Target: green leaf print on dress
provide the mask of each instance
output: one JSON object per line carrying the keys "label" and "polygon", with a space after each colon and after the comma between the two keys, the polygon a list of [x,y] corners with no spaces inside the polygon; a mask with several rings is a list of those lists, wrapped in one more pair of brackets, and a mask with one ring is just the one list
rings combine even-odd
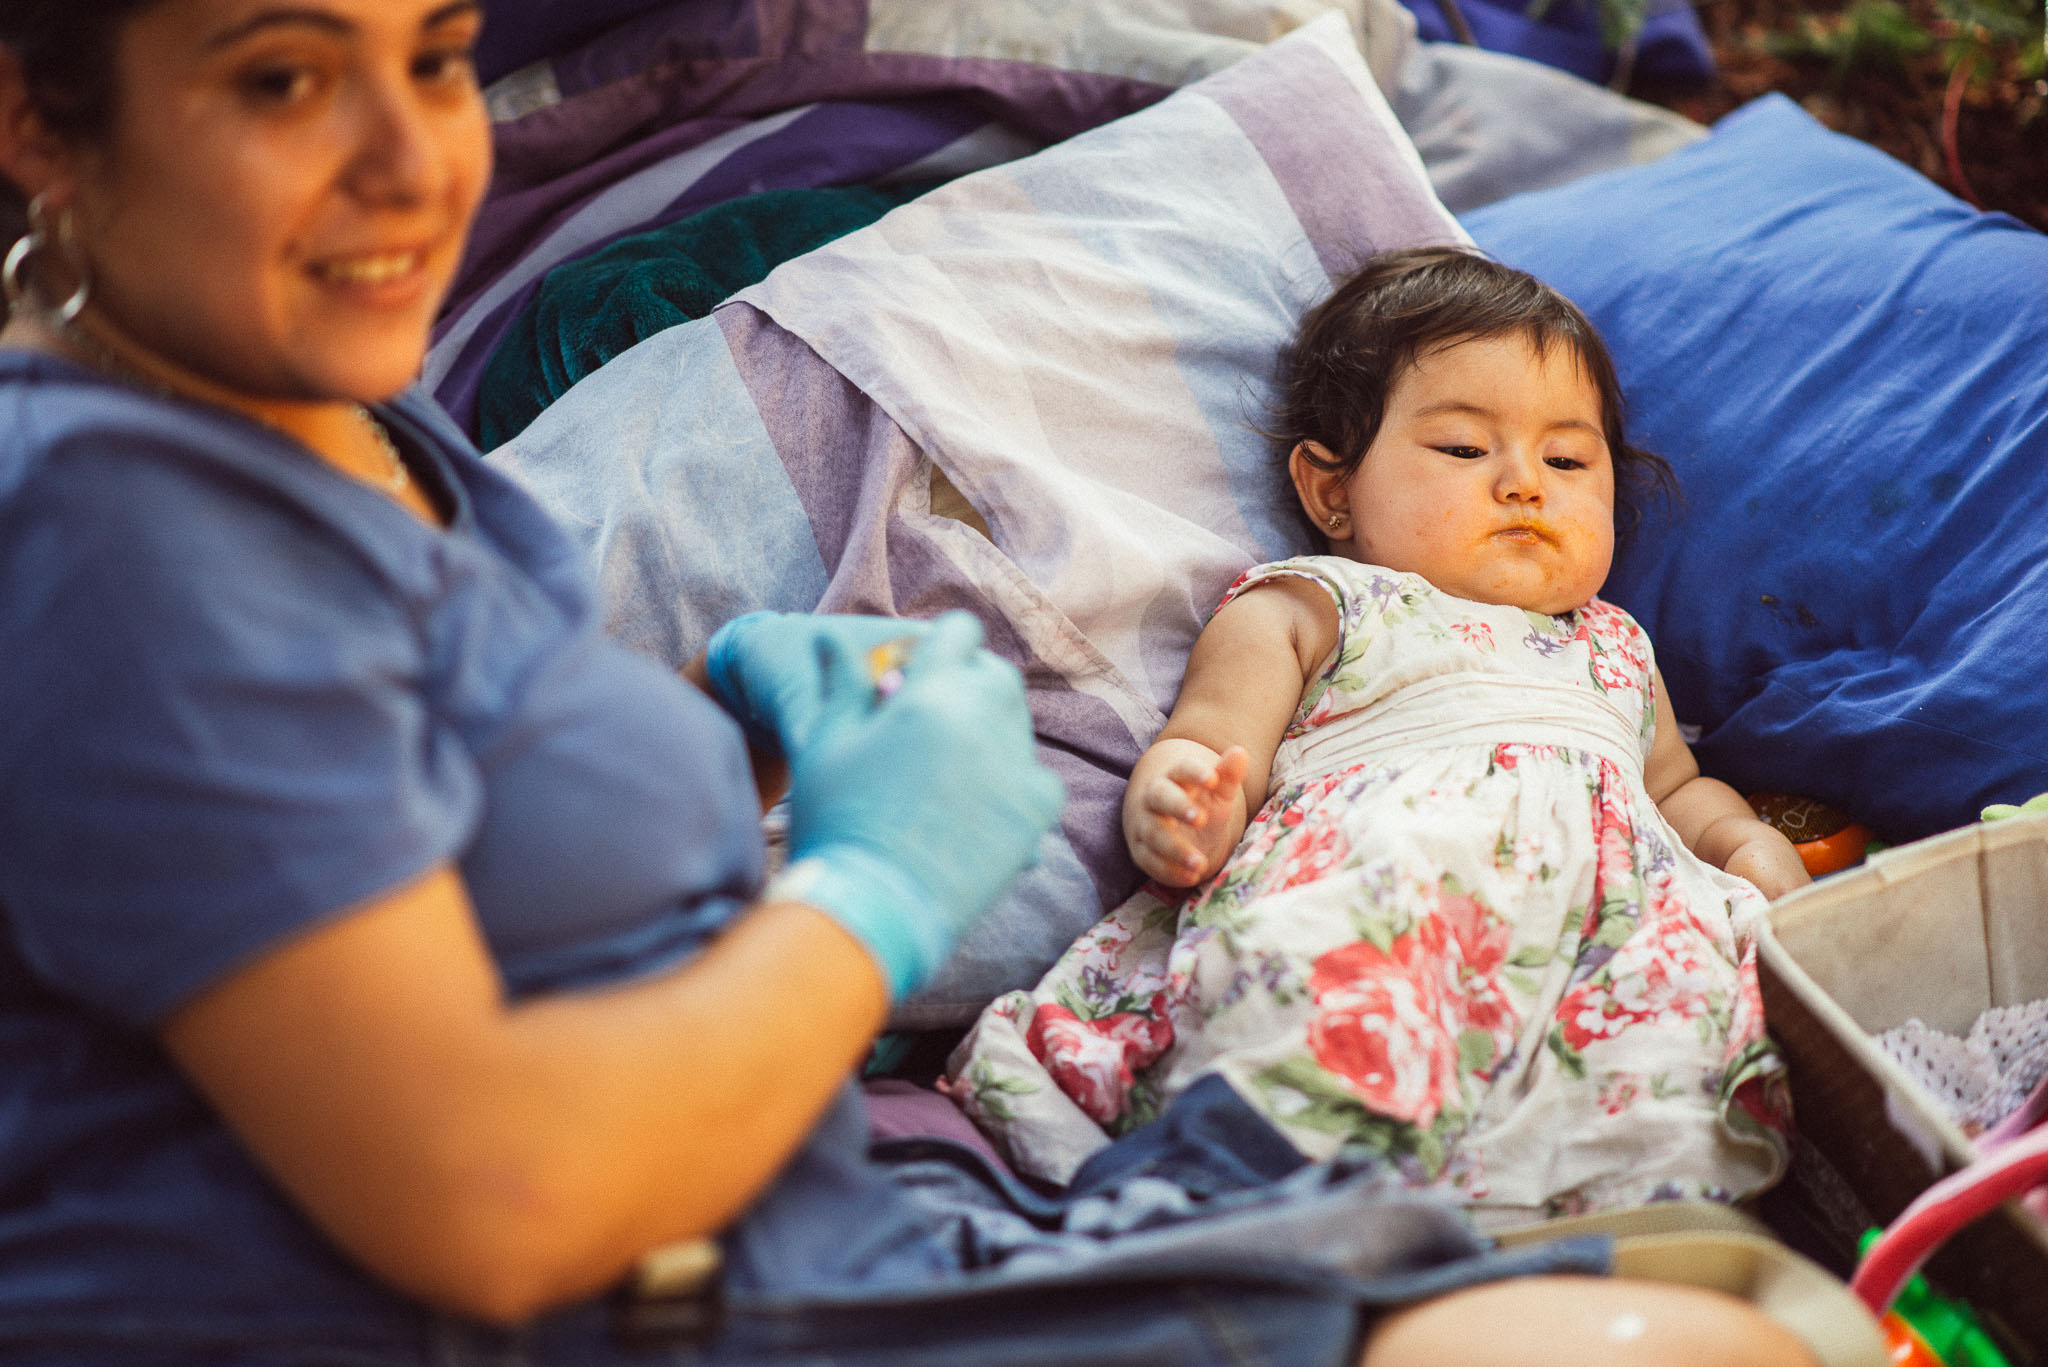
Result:
{"label": "green leaf print on dress", "polygon": [[1009,1121],[1016,1117],[1008,1098],[1028,1095],[1039,1090],[1040,1083],[1021,1076],[1001,1074],[988,1060],[980,1059],[970,1065],[964,1078],[971,1107],[997,1121]]}

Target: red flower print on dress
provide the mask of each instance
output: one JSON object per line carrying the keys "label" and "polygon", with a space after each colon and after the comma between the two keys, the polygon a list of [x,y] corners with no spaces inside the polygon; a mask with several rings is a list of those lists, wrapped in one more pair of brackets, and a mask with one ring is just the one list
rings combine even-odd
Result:
{"label": "red flower print on dress", "polygon": [[1566,995],[1555,1012],[1566,1043],[1578,1051],[1594,1040],[1613,1038],[1635,1024],[1665,1027],[1686,1026],[1713,1012],[1713,999],[1724,992],[1731,968],[1703,951],[1698,934],[1683,924],[1669,922],[1631,940],[1599,973]]}
{"label": "red flower print on dress", "polygon": [[1311,732],[1329,723],[1342,709],[1342,699],[1332,692],[1325,690],[1305,716],[1289,727],[1285,738],[1294,738]]}
{"label": "red flower print on dress", "polygon": [[1600,788],[1595,804],[1596,873],[1595,908],[1613,890],[1627,887],[1635,881],[1635,828],[1622,797],[1622,782],[1610,762],[1602,758],[1600,764]]}
{"label": "red flower print on dress", "polygon": [[1592,656],[1589,665],[1592,678],[1603,691],[1618,692],[1631,688],[1637,675],[1621,660],[1609,653],[1596,650]]}
{"label": "red flower print on dress", "polygon": [[1137,1071],[1157,1060],[1173,1044],[1174,1030],[1166,1015],[1167,995],[1159,992],[1151,999],[1145,1012],[1128,1011],[1084,1021],[1066,1006],[1050,1002],[1039,1004],[1025,1036],[1027,1046],[1057,1084],[1092,1120],[1107,1126],[1126,1109]]}
{"label": "red flower print on dress", "polygon": [[1443,1109],[1446,1094],[1458,1089],[1458,1055],[1455,1041],[1441,1018],[1441,990],[1434,978],[1441,972],[1442,930],[1433,919],[1395,940],[1391,955],[1368,941],[1354,942],[1323,954],[1314,962],[1310,982],[1318,1013],[1307,1031],[1309,1048],[1318,1063],[1339,1078],[1373,1112],[1419,1126],[1429,1126]]}
{"label": "red flower print on dress", "polygon": [[1341,827],[1332,821],[1318,829],[1304,832],[1293,841],[1282,860],[1276,879],[1264,891],[1275,891],[1317,881],[1339,868],[1349,856],[1351,847]]}
{"label": "red flower print on dress", "polygon": [[1616,1073],[1609,1076],[1600,1086],[1596,1100],[1603,1113],[1609,1117],[1618,1116],[1630,1108],[1638,1099],[1642,1092],[1641,1080],[1637,1075],[1628,1073]]}
{"label": "red flower print on dress", "polygon": [[1226,589],[1219,600],[1219,608],[1229,602],[1261,567],[1254,566],[1239,574]]}
{"label": "red flower print on dress", "polygon": [[1642,675],[1647,677],[1652,653],[1648,635],[1634,619],[1621,609],[1605,602],[1599,602],[1601,632],[1617,652],[1630,662]]}
{"label": "red flower print on dress", "polygon": [[1462,1029],[1483,1032],[1494,1038],[1497,1059],[1512,1048],[1519,1022],[1499,975],[1505,965],[1512,939],[1511,926],[1470,894],[1439,894],[1437,914],[1459,952],[1454,963],[1447,954],[1446,986],[1450,1006]]}
{"label": "red flower print on dress", "polygon": [[1736,971],[1736,987],[1730,1016],[1728,1045],[1723,1060],[1724,1066],[1731,1063],[1747,1049],[1766,1040],[1766,1016],[1761,992],[1756,945],[1753,940],[1745,948]]}
{"label": "red flower print on dress", "polygon": [[1622,610],[1595,599],[1581,611],[1580,624],[1573,638],[1585,643],[1589,652],[1591,677],[1604,691],[1647,690],[1650,686],[1650,653],[1647,636]]}
{"label": "red flower print on dress", "polygon": [[1448,894],[1440,891],[1437,903],[1437,914],[1459,948],[1464,966],[1470,973],[1491,977],[1505,963],[1511,936],[1510,927],[1477,898],[1468,894]]}
{"label": "red flower print on dress", "polygon": [[1489,653],[1494,651],[1495,645],[1490,625],[1480,622],[1459,620],[1452,623],[1451,630],[1457,637],[1476,649]]}
{"label": "red flower print on dress", "polygon": [[1735,1088],[1731,1100],[1759,1129],[1789,1135],[1792,1124],[1789,1090],[1781,1078],[1757,1076],[1746,1079]]}
{"label": "red flower print on dress", "polygon": [[1504,742],[1495,745],[1492,754],[1492,763],[1496,769],[1513,772],[1524,759],[1541,764],[1554,761],[1560,753],[1560,748],[1556,745],[1525,742]]}

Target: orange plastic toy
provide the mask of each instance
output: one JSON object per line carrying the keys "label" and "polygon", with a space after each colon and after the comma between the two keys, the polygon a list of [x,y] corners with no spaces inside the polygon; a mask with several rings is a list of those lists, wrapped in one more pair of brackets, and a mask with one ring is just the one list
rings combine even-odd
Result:
{"label": "orange plastic toy", "polygon": [[1810,876],[1817,878],[1861,863],[1875,836],[1869,828],[1836,811],[1810,799],[1781,793],[1756,793],[1747,799],[1759,817],[1787,835],[1795,845]]}

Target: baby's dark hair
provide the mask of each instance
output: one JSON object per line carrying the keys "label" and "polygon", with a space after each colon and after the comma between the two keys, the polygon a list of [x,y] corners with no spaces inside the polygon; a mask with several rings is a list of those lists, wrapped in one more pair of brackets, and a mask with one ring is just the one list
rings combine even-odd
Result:
{"label": "baby's dark hair", "polygon": [[1358,467],[1378,433],[1394,386],[1417,360],[1455,343],[1520,335],[1542,355],[1554,344],[1568,346],[1599,394],[1603,432],[1615,470],[1617,521],[1625,532],[1641,519],[1641,494],[1669,495],[1676,486],[1670,467],[1661,457],[1628,444],[1624,432],[1624,402],[1611,358],[1595,327],[1571,301],[1535,277],[1462,247],[1429,247],[1392,251],[1373,256],[1339,282],[1334,292],[1306,315],[1282,360],[1280,394],[1270,435],[1283,460],[1301,443],[1314,441],[1331,454],[1329,460],[1304,452],[1313,463],[1346,476]]}

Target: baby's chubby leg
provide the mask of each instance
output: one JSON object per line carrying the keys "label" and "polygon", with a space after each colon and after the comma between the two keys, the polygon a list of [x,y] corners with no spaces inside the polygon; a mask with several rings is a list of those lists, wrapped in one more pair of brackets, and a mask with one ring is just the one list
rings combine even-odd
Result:
{"label": "baby's chubby leg", "polygon": [[1720,1292],[1681,1285],[1623,1278],[1531,1277],[1494,1282],[1443,1296],[1393,1314],[1370,1337],[1358,1367],[1792,1367],[1815,1367],[1815,1358],[1794,1334],[1747,1303]]}

